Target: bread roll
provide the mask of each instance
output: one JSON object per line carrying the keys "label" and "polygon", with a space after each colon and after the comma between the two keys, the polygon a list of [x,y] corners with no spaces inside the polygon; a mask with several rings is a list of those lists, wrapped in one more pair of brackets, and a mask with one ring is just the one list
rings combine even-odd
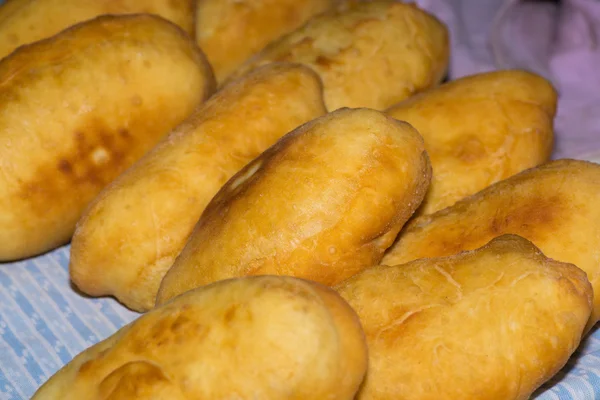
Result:
{"label": "bread roll", "polygon": [[422,139],[410,125],[396,121],[380,112],[368,109],[341,109],[306,124],[288,134],[230,179],[208,205],[181,253],[162,281],[157,299],[157,305],[187,290],[219,280],[238,276],[271,274],[296,276],[332,285],[380,261],[384,250],[389,247],[403,225],[421,202],[430,180],[430,167]]}
{"label": "bread roll", "polygon": [[414,219],[403,231],[394,245],[387,251],[382,263],[390,266],[421,258],[452,255],[464,250],[476,249],[495,237],[508,233],[522,236],[533,242],[547,256],[557,260],[574,264],[586,272],[595,292],[594,307],[586,332],[600,319],[600,265],[598,261],[598,239],[600,235],[600,176],[600,165],[584,161],[570,160],[556,160],[528,170],[493,185],[457,203],[453,206],[430,215]]}
{"label": "bread roll", "polygon": [[392,399],[415,400],[525,400],[541,385],[561,369],[578,346],[592,307],[592,288],[584,272],[573,265],[559,262],[546,257],[528,241],[518,236],[505,235],[476,250],[444,258],[421,259],[402,265],[373,267],[354,276],[336,288],[357,312],[364,327],[369,349],[369,370],[357,400],[387,400]]}
{"label": "bread roll", "polygon": [[352,400],[365,374],[367,353],[364,335],[354,312],[334,291],[315,283],[292,278],[264,276],[223,281],[186,293],[169,303],[142,316],[107,339],[82,352],[39,389],[32,400],[148,400],[152,399],[179,400],[205,399],[218,400],[243,399],[299,400],[306,399],[329,399]]}
{"label": "bread roll", "polygon": [[104,187],[152,147],[174,127],[188,117],[197,106],[214,91],[215,83],[209,65],[191,38],[175,25],[159,17],[147,15],[130,16],[105,16],[80,24],[53,37],[21,48],[0,62],[0,227],[0,261],[8,261],[39,254],[68,242],[85,207]]}
{"label": "bread roll", "polygon": [[334,6],[340,0],[254,0],[250,1],[228,0],[198,0],[196,14],[196,41],[205,53],[214,70],[218,82],[222,83],[225,79],[230,74],[253,55],[263,49],[266,45],[284,35],[300,27],[311,18]]}
{"label": "bread roll", "polygon": [[55,35],[73,25],[107,14],[115,15],[148,13],[160,16],[178,25],[190,35],[194,35],[194,0],[100,0],[4,0],[0,6],[0,58],[5,57],[20,46],[32,43]]}
{"label": "bread roll", "polygon": [[425,199],[417,213],[429,214],[449,206],[461,199],[477,192],[496,182],[529,168],[534,167],[549,160],[553,143],[553,120],[556,112],[557,94],[550,83],[537,75],[523,71],[509,70],[478,74],[455,80],[416,95],[387,110],[387,114],[397,119],[408,122],[415,127],[424,138],[433,169],[432,183]]}
{"label": "bread roll", "polygon": [[261,65],[278,61],[303,63],[317,72],[323,80],[326,105],[329,111],[344,107],[365,107],[383,110],[419,91],[438,84],[446,72],[449,56],[449,43],[447,29],[441,22],[415,5],[394,1],[379,0],[371,2],[359,3],[346,7],[341,7],[315,17],[302,27],[274,42],[249,60],[231,76],[239,76]]}
{"label": "bread roll", "polygon": [[174,262],[207,204],[229,178],[283,135],[301,124],[325,113],[320,80],[309,68],[298,65],[273,64],[260,69],[219,91],[139,162],[134,165],[96,198],[79,222],[71,244],[70,272],[73,282],[84,292],[92,296],[113,295],[130,308],[143,312],[153,307],[160,282],[167,270]]}

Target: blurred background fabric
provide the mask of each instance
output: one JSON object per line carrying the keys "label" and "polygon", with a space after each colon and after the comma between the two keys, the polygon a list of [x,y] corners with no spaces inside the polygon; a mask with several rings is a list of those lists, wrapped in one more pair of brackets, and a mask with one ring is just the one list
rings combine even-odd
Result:
{"label": "blurred background fabric", "polygon": [[554,158],[571,158],[600,152],[600,0],[566,0],[560,1],[524,0],[417,0],[418,5],[434,14],[446,23],[451,33],[452,51],[449,77],[452,79],[475,73],[506,68],[521,68],[537,73],[552,81],[559,93],[559,107],[555,123],[556,135]]}

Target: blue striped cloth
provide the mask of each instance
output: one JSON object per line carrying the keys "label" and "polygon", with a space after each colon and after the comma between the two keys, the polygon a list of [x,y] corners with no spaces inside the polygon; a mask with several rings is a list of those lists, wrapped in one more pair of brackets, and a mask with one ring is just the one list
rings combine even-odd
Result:
{"label": "blue striped cloth", "polygon": [[[22,262],[0,265],[0,400],[28,400],[38,387],[54,373],[81,351],[107,337],[139,315],[126,309],[111,298],[97,299],[87,298],[77,292],[70,284],[68,274],[68,247],[64,247],[46,255]],[[596,328],[580,347],[567,366],[534,397],[539,400],[578,400],[600,398],[600,328]]]}
{"label": "blue striped cloth", "polygon": [[21,262],[0,265],[0,400],[14,400],[29,399],[41,384],[76,355],[92,345],[104,339],[138,316],[110,298],[98,299],[89,298],[77,292],[70,284],[68,273],[69,247],[64,247],[48,254]]}

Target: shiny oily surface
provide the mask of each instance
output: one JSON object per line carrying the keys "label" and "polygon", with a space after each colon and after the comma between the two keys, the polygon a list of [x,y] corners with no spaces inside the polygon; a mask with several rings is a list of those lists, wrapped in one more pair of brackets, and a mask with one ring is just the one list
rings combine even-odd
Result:
{"label": "shiny oily surface", "polygon": [[300,65],[282,64],[271,64],[252,73],[220,90],[146,155],[123,174],[96,198],[78,223],[71,245],[70,262],[70,276],[79,289],[90,295],[113,295],[130,308],[145,312],[153,307],[160,282],[182,248],[207,205],[227,180],[285,134],[302,124],[325,113],[321,84],[314,72]]}
{"label": "shiny oily surface", "polygon": [[178,25],[190,35],[194,34],[194,0],[188,0],[85,0],[5,0],[0,6],[0,58],[5,57],[20,46],[32,43],[53,36],[66,29],[76,24],[107,14],[117,15],[147,13],[157,15]]}
{"label": "shiny oily surface", "polygon": [[492,184],[549,160],[553,144],[553,121],[556,113],[557,93],[550,83],[541,77],[528,72],[516,70],[505,70],[473,75],[455,80],[418,94],[387,110],[387,114],[399,120],[406,121],[415,127],[423,137],[432,165],[433,173],[432,182],[424,202],[418,210],[418,214],[431,214],[481,190]]}
{"label": "shiny oily surface", "polygon": [[181,253],[163,279],[157,298],[157,305],[187,290],[223,279],[239,276],[268,274],[296,276],[332,285],[380,261],[384,250],[391,245],[398,232],[420,203],[429,184],[431,171],[422,139],[410,125],[395,120],[380,112],[368,109],[342,109],[309,122],[288,134],[230,179],[209,204]]}
{"label": "shiny oily surface", "polygon": [[297,30],[272,43],[237,70],[232,76],[239,76],[261,65],[278,61],[303,63],[317,72],[323,81],[325,102],[329,112],[344,107],[364,107],[383,110],[420,91],[438,84],[446,72],[449,56],[449,43],[447,27],[433,16],[420,9],[416,5],[393,1],[374,1],[358,3],[319,15]]}
{"label": "shiny oily surface", "polygon": [[203,399],[220,400],[243,399],[303,400],[311,398],[320,399],[352,400],[366,371],[367,351],[364,335],[354,311],[333,290],[312,282],[286,277],[263,276],[222,281],[187,293],[143,315],[105,340],[82,352],[44,384],[34,396],[32,400],[115,400],[148,399],[190,400]]}
{"label": "shiny oily surface", "polygon": [[448,257],[421,259],[395,266],[376,266],[355,275],[335,288],[358,313],[366,334],[369,350],[369,371],[356,400],[387,400],[392,399],[415,400],[527,400],[536,389],[560,370],[578,346],[592,307],[592,288],[584,272],[572,264],[562,263],[546,257],[530,242],[516,235],[504,235],[475,250]]}
{"label": "shiny oily surface", "polygon": [[217,82],[221,83],[251,56],[260,51],[271,42],[286,34],[298,28],[315,16],[328,10],[341,1],[338,0],[198,0],[196,4],[196,40],[198,44],[205,53],[214,70]]}
{"label": "shiny oily surface", "polygon": [[[552,161],[499,182],[439,212],[413,219],[399,236],[395,244],[386,251],[382,264],[395,265],[421,258],[453,255],[465,250],[472,250],[484,245],[488,241],[502,234],[517,234],[533,242],[547,256],[563,262],[573,263],[586,272],[596,294],[600,292],[600,265],[598,261],[598,244],[600,236],[600,210],[597,206],[600,202],[600,165],[584,161],[563,159]],[[594,295],[594,308],[586,332],[597,322],[600,316],[600,296]]]}
{"label": "shiny oily surface", "polygon": [[49,39],[22,48],[0,62],[0,227],[0,262],[36,255],[68,242],[84,208],[104,187],[153,146],[174,127],[186,118],[215,88],[214,78],[204,57],[191,38],[175,25],[161,18],[150,16],[103,16],[75,27]]}

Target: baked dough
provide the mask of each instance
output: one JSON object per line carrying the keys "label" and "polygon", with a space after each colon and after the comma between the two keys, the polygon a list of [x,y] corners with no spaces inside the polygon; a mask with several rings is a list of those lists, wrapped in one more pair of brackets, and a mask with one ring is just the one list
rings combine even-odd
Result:
{"label": "baked dough", "polygon": [[[598,259],[600,226],[600,165],[584,161],[566,159],[553,161],[521,173],[491,186],[439,212],[412,220],[400,234],[396,243],[387,251],[381,263],[389,265],[399,264],[421,258],[452,255],[464,250],[476,249],[495,237],[504,234],[517,234],[533,242],[547,256],[560,261],[573,263],[586,272],[596,294],[600,293],[600,266]],[[586,332],[600,319],[600,295],[595,295],[594,308]]]}
{"label": "baked dough", "polygon": [[231,77],[238,77],[261,65],[273,62],[296,62],[305,64],[318,73],[323,80],[325,101],[329,112],[344,107],[364,107],[383,110],[421,90],[437,85],[445,75],[449,59],[449,42],[447,27],[434,17],[413,4],[380,0],[369,2],[359,2],[348,7],[340,7],[315,17],[302,27],[272,43],[241,66]]}
{"label": "baked dough", "polygon": [[204,56],[189,36],[173,23],[152,15],[100,16],[77,25],[50,38],[22,47],[0,61],[0,228],[0,261],[9,261],[38,255],[68,242],[85,208],[101,190],[147,152],[175,127],[190,115],[215,89],[214,77]]}
{"label": "baked dough", "polygon": [[153,307],[161,279],[179,254],[206,206],[227,180],[281,137],[298,126],[325,113],[320,80],[317,75],[305,66],[286,64],[271,64],[252,73],[220,90],[140,161],[135,164],[97,197],[78,223],[71,245],[70,272],[73,282],[84,292],[92,296],[113,295],[130,308],[145,312]]}
{"label": "baked dough", "polygon": [[380,112],[368,109],[342,109],[309,122],[288,134],[230,179],[208,205],[181,253],[163,279],[157,298],[157,305],[187,290],[219,280],[238,276],[267,274],[296,276],[332,285],[380,261],[384,251],[390,246],[398,232],[420,203],[429,185],[431,170],[422,139],[410,125],[395,120]]}
{"label": "baked dough", "polygon": [[293,278],[264,276],[222,281],[187,293],[159,308],[152,310],[110,337],[81,353],[43,385],[34,396],[32,400],[187,400],[208,399],[212,400],[255,399],[286,400],[325,399],[352,400],[366,371],[367,351],[363,332],[355,312],[332,290],[315,283]]}
{"label": "baked dough", "polygon": [[525,400],[541,385],[561,369],[579,344],[592,307],[592,288],[583,271],[574,266],[547,258],[527,240],[512,234],[495,239],[480,249],[444,258],[421,259],[399,266],[379,266],[367,269],[335,287],[358,313],[366,334],[369,350],[369,371],[357,400]]}
{"label": "baked dough", "polygon": [[335,6],[340,0],[197,0],[196,5],[196,40],[199,46],[205,53],[214,71],[218,83],[222,83],[226,78],[252,56],[260,51],[271,42],[297,29],[313,17]]}
{"label": "baked dough", "polygon": [[541,77],[525,71],[509,70],[478,74],[455,80],[416,95],[387,110],[387,114],[399,120],[406,121],[415,127],[423,137],[432,165],[433,173],[432,182],[424,202],[418,210],[418,214],[429,214],[452,205],[457,201],[524,170],[541,164],[549,160],[553,144],[553,120],[556,112],[557,94],[551,84]]}
{"label": "baked dough", "polygon": [[0,6],[0,58],[7,56],[18,47],[51,37],[72,26],[95,18],[102,15],[113,15],[136,14],[144,13],[157,15],[178,25],[188,34],[194,36],[194,0],[90,0],[4,0]]}

